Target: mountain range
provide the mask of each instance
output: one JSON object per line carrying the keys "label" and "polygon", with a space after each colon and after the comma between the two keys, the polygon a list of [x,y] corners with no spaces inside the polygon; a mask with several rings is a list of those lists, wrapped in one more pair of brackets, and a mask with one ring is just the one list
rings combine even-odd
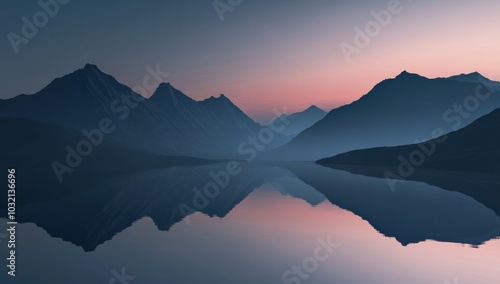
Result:
{"label": "mountain range", "polygon": [[[31,95],[20,95],[10,99],[0,100],[0,117],[19,118],[67,129],[92,131],[99,128],[104,120],[111,120],[115,129],[104,137],[110,144],[143,153],[167,156],[188,156],[212,159],[243,158],[238,150],[240,145],[259,135],[267,127],[256,123],[224,95],[196,101],[175,88],[169,83],[161,83],[150,98],[144,98],[94,65],[88,64],[82,68],[54,80],[43,89]],[[369,92],[353,103],[334,109],[327,114],[316,106],[312,106],[301,112],[292,114],[283,114],[272,122],[279,123],[285,120],[290,121],[282,131],[274,134],[260,158],[270,160],[299,160],[312,161],[350,151],[369,148],[405,145],[428,140],[462,128],[481,117],[500,107],[500,82],[494,82],[477,73],[463,74],[447,78],[431,79],[404,71],[397,77],[380,82]]]}
{"label": "mountain range", "polygon": [[[222,190],[219,196],[199,211],[210,216],[224,217],[253,190],[271,182],[282,193],[303,199],[313,206],[326,201],[357,214],[384,235],[394,237],[403,245],[430,239],[477,245],[500,235],[498,216],[500,209],[496,203],[500,154],[498,147],[500,140],[500,102],[497,83],[475,73],[432,79],[404,72],[395,78],[382,81],[358,101],[326,113],[315,106],[294,114],[284,114],[274,122],[291,121],[269,145],[265,158],[280,160],[310,160],[327,157],[319,162],[327,167],[312,163],[241,163],[242,173],[231,179],[231,190]],[[210,172],[219,173],[226,169],[226,164],[201,158],[239,158],[237,146],[267,127],[257,124],[224,95],[197,102],[168,83],[161,83],[150,98],[144,98],[89,63],[83,68],[53,81],[37,93],[0,101],[0,131],[10,134],[0,142],[0,167],[18,169],[18,190],[19,222],[35,222],[52,235],[74,243],[90,251],[143,217],[151,217],[160,230],[168,230],[186,217],[178,208],[183,204],[192,204],[197,195],[193,189],[210,181]],[[447,192],[413,182],[395,194],[391,193],[379,170],[372,172],[367,166],[394,168],[399,166],[401,155],[409,160],[415,150],[423,151],[431,142],[436,146],[411,178],[455,192]],[[65,176],[64,183],[58,181],[51,166],[54,161],[65,162],[68,147],[75,148],[88,139],[87,131],[102,131],[103,120],[115,126],[83,161],[74,174]],[[331,167],[361,164],[355,175]],[[434,169],[463,172],[434,171]]]}
{"label": "mountain range", "polygon": [[[20,95],[10,99],[0,100],[0,116],[28,119],[70,129],[87,130],[98,128],[102,119],[111,119],[117,129],[105,137],[116,144],[157,154],[168,155],[184,155],[214,158],[237,156],[238,145],[249,137],[257,135],[262,128],[231,102],[226,96],[212,97],[202,101],[195,101],[178,90],[168,83],[161,83],[149,99],[145,99],[109,75],[104,73],[95,65],[87,64],[85,67],[65,76],[56,79],[40,91],[32,95]],[[274,140],[267,146],[270,148],[277,147],[289,141],[290,137],[277,133]]]}
{"label": "mountain range", "polygon": [[481,82],[493,82],[476,73],[446,78],[429,79],[416,74],[412,74],[405,71],[393,79],[387,79],[378,84],[368,93],[355,102],[330,111],[324,118],[299,134],[284,146],[270,152],[265,158],[276,160],[316,160],[353,150],[383,146],[398,146],[428,140],[464,127],[478,118],[489,113],[500,106],[500,91],[490,85],[485,85]]}

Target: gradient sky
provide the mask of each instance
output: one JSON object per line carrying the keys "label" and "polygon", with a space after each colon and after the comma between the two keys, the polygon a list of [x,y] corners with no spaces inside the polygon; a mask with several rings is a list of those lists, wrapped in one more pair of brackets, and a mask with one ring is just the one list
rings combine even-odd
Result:
{"label": "gradient sky", "polygon": [[2,89],[0,98],[8,98],[23,93],[35,93],[54,79],[82,67],[87,63],[93,63],[130,87],[139,85],[146,74],[145,67],[160,65],[162,70],[171,73],[167,80],[188,95],[198,100],[223,93],[250,115],[260,121],[269,117],[273,108],[287,107],[288,112],[302,110],[313,103],[327,110],[352,101],[367,93],[378,81],[395,76],[404,70],[430,77],[441,77],[477,71],[490,78],[500,81],[499,63],[500,39],[498,35],[500,2],[496,0],[475,1],[469,0],[418,1],[401,0],[402,11],[358,54],[353,55],[351,63],[346,60],[339,46],[343,42],[353,44],[356,27],[364,28],[373,18],[369,11],[386,9],[390,0],[245,0],[231,12],[224,13],[224,22],[219,19],[211,0],[72,1],[61,6],[59,12],[26,44],[21,44],[19,53],[15,54],[7,37],[9,31],[21,35],[22,17],[32,18],[34,13],[41,10],[36,1],[2,1],[0,5],[0,29],[4,37],[0,44],[2,59],[0,82]]}

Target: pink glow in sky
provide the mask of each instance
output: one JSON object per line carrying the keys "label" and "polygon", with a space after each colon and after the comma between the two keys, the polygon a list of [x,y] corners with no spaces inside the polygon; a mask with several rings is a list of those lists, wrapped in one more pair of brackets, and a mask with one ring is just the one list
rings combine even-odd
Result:
{"label": "pink glow in sky", "polygon": [[353,43],[355,25],[362,27],[369,21],[373,19],[369,13],[359,13],[358,19],[342,30],[336,27],[336,19],[319,14],[316,24],[318,28],[300,37],[275,38],[278,43],[263,45],[259,50],[247,49],[240,50],[236,59],[223,65],[198,70],[201,80],[195,85],[188,82],[175,84],[176,75],[171,76],[173,83],[186,93],[201,98],[224,93],[236,104],[253,117],[262,121],[268,119],[275,107],[279,108],[286,107],[291,112],[302,110],[313,104],[328,110],[353,101],[365,94],[376,84],[384,79],[394,77],[404,70],[431,78],[449,76],[477,71],[491,79],[500,81],[500,37],[498,37],[500,2],[469,2],[457,1],[454,5],[409,3],[397,17],[373,39],[369,45],[358,54],[352,55],[352,62],[347,62],[339,46],[341,42]]}
{"label": "pink glow in sky", "polygon": [[[166,80],[192,98],[200,100],[223,93],[253,118],[262,122],[271,118],[273,109],[286,107],[289,112],[301,111],[314,104],[327,110],[352,102],[368,92],[377,82],[394,77],[404,70],[431,78],[449,76],[477,71],[494,80],[500,81],[500,37],[498,37],[500,0],[464,0],[420,1],[400,0],[400,13],[391,16],[389,23],[348,63],[340,47],[343,42],[353,45],[356,26],[363,30],[374,18],[371,12],[386,10],[391,0],[343,0],[329,1],[315,0],[305,1],[301,0],[273,1],[255,0],[246,2],[231,12],[222,23],[209,2],[194,6],[186,1],[157,1],[152,7],[150,2],[116,6],[102,1],[94,1],[91,9],[71,5],[58,22],[47,26],[42,36],[25,46],[19,56],[12,54],[4,58],[4,65],[9,67],[8,76],[0,76],[3,92],[1,98],[13,97],[22,93],[35,93],[55,78],[72,72],[88,63],[96,64],[104,71],[130,87],[141,85],[146,72],[144,67],[158,65],[170,75]],[[23,9],[13,10],[6,15],[12,18],[11,24],[0,27],[6,32],[19,30],[19,19],[29,13]],[[66,19],[72,26],[67,29]]]}

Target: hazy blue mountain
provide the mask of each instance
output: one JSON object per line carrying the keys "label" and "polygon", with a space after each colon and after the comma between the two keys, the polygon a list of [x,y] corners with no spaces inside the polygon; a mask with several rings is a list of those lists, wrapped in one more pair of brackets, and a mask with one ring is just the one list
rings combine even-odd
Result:
{"label": "hazy blue mountain", "polygon": [[427,140],[464,127],[476,119],[500,107],[500,91],[491,92],[486,86],[475,83],[459,81],[447,78],[429,79],[415,74],[411,74],[405,71],[395,78],[385,80],[375,86],[370,92],[351,104],[332,110],[321,120],[298,135],[285,145],[265,156],[270,159],[301,160],[315,160],[353,150],[374,147],[404,145]]}
{"label": "hazy blue mountain", "polygon": [[[321,164],[340,164],[363,165],[397,167],[402,163],[401,158],[404,158],[409,164],[409,161],[418,161],[410,164],[415,168],[426,168],[450,170],[474,172],[487,172],[500,173],[500,108],[491,113],[477,120],[468,126],[464,128],[433,140],[417,144],[393,147],[384,147],[352,151],[317,161]],[[420,154],[415,154],[417,150]]]}
{"label": "hazy blue mountain", "polygon": [[[169,84],[163,82],[147,101],[154,112],[158,114],[158,120],[161,124],[165,135],[162,139],[171,144],[182,153],[191,153],[207,157],[234,156],[239,157],[240,155],[237,151],[239,145],[251,136],[255,136],[263,128],[251,119],[225,96],[211,97],[202,101],[196,101],[190,98]],[[282,145],[290,140],[283,135],[277,133],[272,142],[268,145],[269,149]]]}
{"label": "hazy blue mountain", "polygon": [[[213,97],[203,101],[195,101],[165,82],[161,84],[150,99],[145,99],[100,70],[94,65],[87,64],[85,67],[65,76],[56,79],[40,91],[32,95],[22,95],[6,100],[0,100],[0,116],[25,118],[77,130],[98,128],[102,119],[110,118],[117,129],[105,137],[115,143],[155,153],[170,155],[187,155],[209,157],[225,157],[238,155],[237,148],[240,143],[247,141],[249,136],[255,136],[262,127],[248,117],[226,97],[222,95],[218,98]],[[286,138],[278,135],[271,144],[270,148],[278,146],[288,141]]]}
{"label": "hazy blue mountain", "polygon": [[286,119],[291,122],[287,126],[285,130],[280,133],[287,135],[296,135],[308,128],[326,116],[326,112],[314,105],[313,105],[303,111],[291,114],[284,114],[272,121],[282,120]]}

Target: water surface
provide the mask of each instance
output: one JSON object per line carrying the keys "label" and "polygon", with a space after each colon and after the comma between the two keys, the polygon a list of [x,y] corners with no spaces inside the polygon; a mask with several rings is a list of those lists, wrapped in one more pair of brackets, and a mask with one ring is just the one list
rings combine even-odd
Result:
{"label": "water surface", "polygon": [[[243,164],[241,173],[231,178],[229,184],[198,211],[185,217],[178,208],[182,204],[193,207],[194,188],[201,188],[212,180],[209,173],[223,171],[225,164],[191,167],[181,167],[143,172],[125,176],[103,178],[52,199],[23,205],[18,208],[18,248],[17,275],[15,279],[1,275],[2,283],[267,283],[500,283],[498,264],[500,260],[500,218],[492,205],[477,197],[464,194],[462,187],[448,187],[446,172],[441,174],[440,187],[421,181],[404,181],[393,193],[385,180],[372,175],[327,168],[309,163],[292,163],[276,165]],[[309,265],[301,274],[294,274],[293,266],[300,266]],[[336,245],[329,250],[320,245],[329,241]],[[486,194],[488,189],[477,182],[477,190]],[[118,279],[117,275],[123,272],[135,278]],[[323,260],[310,261],[318,250]]]}

